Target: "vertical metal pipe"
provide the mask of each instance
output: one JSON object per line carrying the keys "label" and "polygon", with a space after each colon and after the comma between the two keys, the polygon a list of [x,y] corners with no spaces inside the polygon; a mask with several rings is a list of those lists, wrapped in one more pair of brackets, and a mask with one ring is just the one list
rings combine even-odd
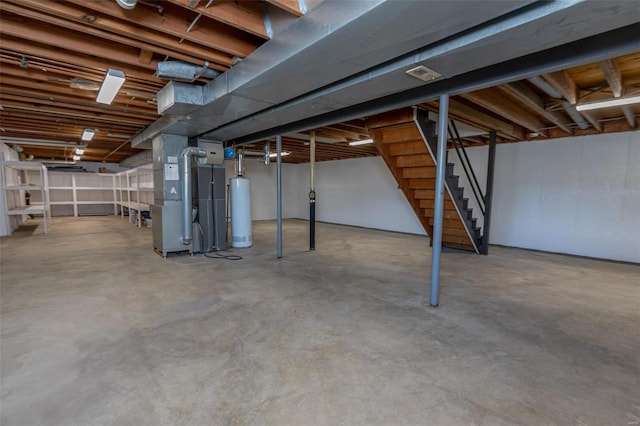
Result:
{"label": "vertical metal pipe", "polygon": [[281,137],[279,134],[276,138],[277,166],[277,257],[278,259],[282,258],[282,178],[281,174],[282,158],[282,142]]}
{"label": "vertical metal pipe", "polygon": [[316,205],[315,182],[315,130],[311,130],[310,147],[310,184],[309,201],[310,213],[309,217],[310,235],[310,250],[315,250],[315,209]]}
{"label": "vertical metal pipe", "polygon": [[242,177],[244,174],[244,154],[243,149],[239,149],[241,150],[238,150],[237,159],[237,176]]}
{"label": "vertical metal pipe", "polygon": [[494,175],[496,140],[496,132],[492,131],[490,134],[490,139],[488,155],[487,177],[485,195],[485,207],[483,231],[482,244],[482,254],[487,255],[489,250],[490,228],[492,202],[492,198]]}
{"label": "vertical metal pipe", "polygon": [[196,147],[187,147],[181,152],[183,173],[182,187],[183,205],[183,234],[182,241],[184,245],[188,245],[192,243],[192,226],[193,221],[192,214],[192,207],[191,170],[191,156],[201,157],[205,157],[207,152]]}
{"label": "vertical metal pipe", "polygon": [[438,133],[438,144],[436,158],[436,183],[435,194],[434,217],[433,235],[431,283],[430,294],[430,307],[437,307],[439,303],[440,271],[440,263],[442,243],[443,221],[444,191],[444,185],[446,162],[446,148],[447,136],[448,110],[449,98],[448,94],[441,94],[439,102]]}

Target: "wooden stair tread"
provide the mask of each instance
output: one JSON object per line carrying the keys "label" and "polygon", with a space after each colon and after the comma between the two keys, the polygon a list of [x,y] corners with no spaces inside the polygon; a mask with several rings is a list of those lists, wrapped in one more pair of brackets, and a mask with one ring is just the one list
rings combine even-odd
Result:
{"label": "wooden stair tread", "polygon": [[[417,125],[413,120],[414,115],[413,109],[409,108],[368,118],[367,125],[377,148],[409,202],[428,235],[432,236],[434,223],[433,214],[435,198],[436,165]],[[443,215],[443,246],[475,251],[474,244],[470,238],[466,226],[448,192],[446,190]],[[462,214],[468,214],[463,210]]]}

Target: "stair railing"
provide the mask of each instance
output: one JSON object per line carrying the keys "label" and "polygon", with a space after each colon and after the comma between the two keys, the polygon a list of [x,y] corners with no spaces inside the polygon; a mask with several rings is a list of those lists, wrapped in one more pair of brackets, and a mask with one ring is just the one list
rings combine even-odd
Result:
{"label": "stair railing", "polygon": [[454,121],[450,119],[449,133],[453,147],[462,166],[468,182],[469,182],[476,201],[483,215],[485,215],[485,197],[479,184],[476,176],[467,154],[456,125]]}

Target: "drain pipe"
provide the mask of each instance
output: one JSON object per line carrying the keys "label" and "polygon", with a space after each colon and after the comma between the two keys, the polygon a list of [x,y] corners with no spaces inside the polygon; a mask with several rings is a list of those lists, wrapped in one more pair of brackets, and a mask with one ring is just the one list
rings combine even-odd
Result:
{"label": "drain pipe", "polygon": [[206,151],[196,147],[188,147],[183,150],[181,155],[183,170],[183,236],[182,241],[184,245],[188,245],[192,243],[192,216],[191,193],[191,167],[190,160],[192,156],[201,157],[206,157]]}

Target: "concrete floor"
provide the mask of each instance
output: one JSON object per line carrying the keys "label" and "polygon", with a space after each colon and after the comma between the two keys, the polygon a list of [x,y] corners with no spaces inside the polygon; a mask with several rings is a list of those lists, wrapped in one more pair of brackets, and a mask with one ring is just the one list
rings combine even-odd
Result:
{"label": "concrete floor", "polygon": [[237,425],[475,425],[548,424],[628,425],[640,420],[639,326],[640,266],[495,247],[489,257],[460,253],[443,254],[441,308],[429,309],[426,298],[430,255],[427,238],[325,224],[318,225],[318,251],[307,252],[307,222],[285,221],[284,260],[275,261],[275,224],[268,221],[254,224],[254,248],[239,251],[244,260],[233,261],[174,255],[165,260],[151,250],[151,229],[137,229],[117,217],[56,218],[49,236],[29,227],[1,241],[1,425]]}

